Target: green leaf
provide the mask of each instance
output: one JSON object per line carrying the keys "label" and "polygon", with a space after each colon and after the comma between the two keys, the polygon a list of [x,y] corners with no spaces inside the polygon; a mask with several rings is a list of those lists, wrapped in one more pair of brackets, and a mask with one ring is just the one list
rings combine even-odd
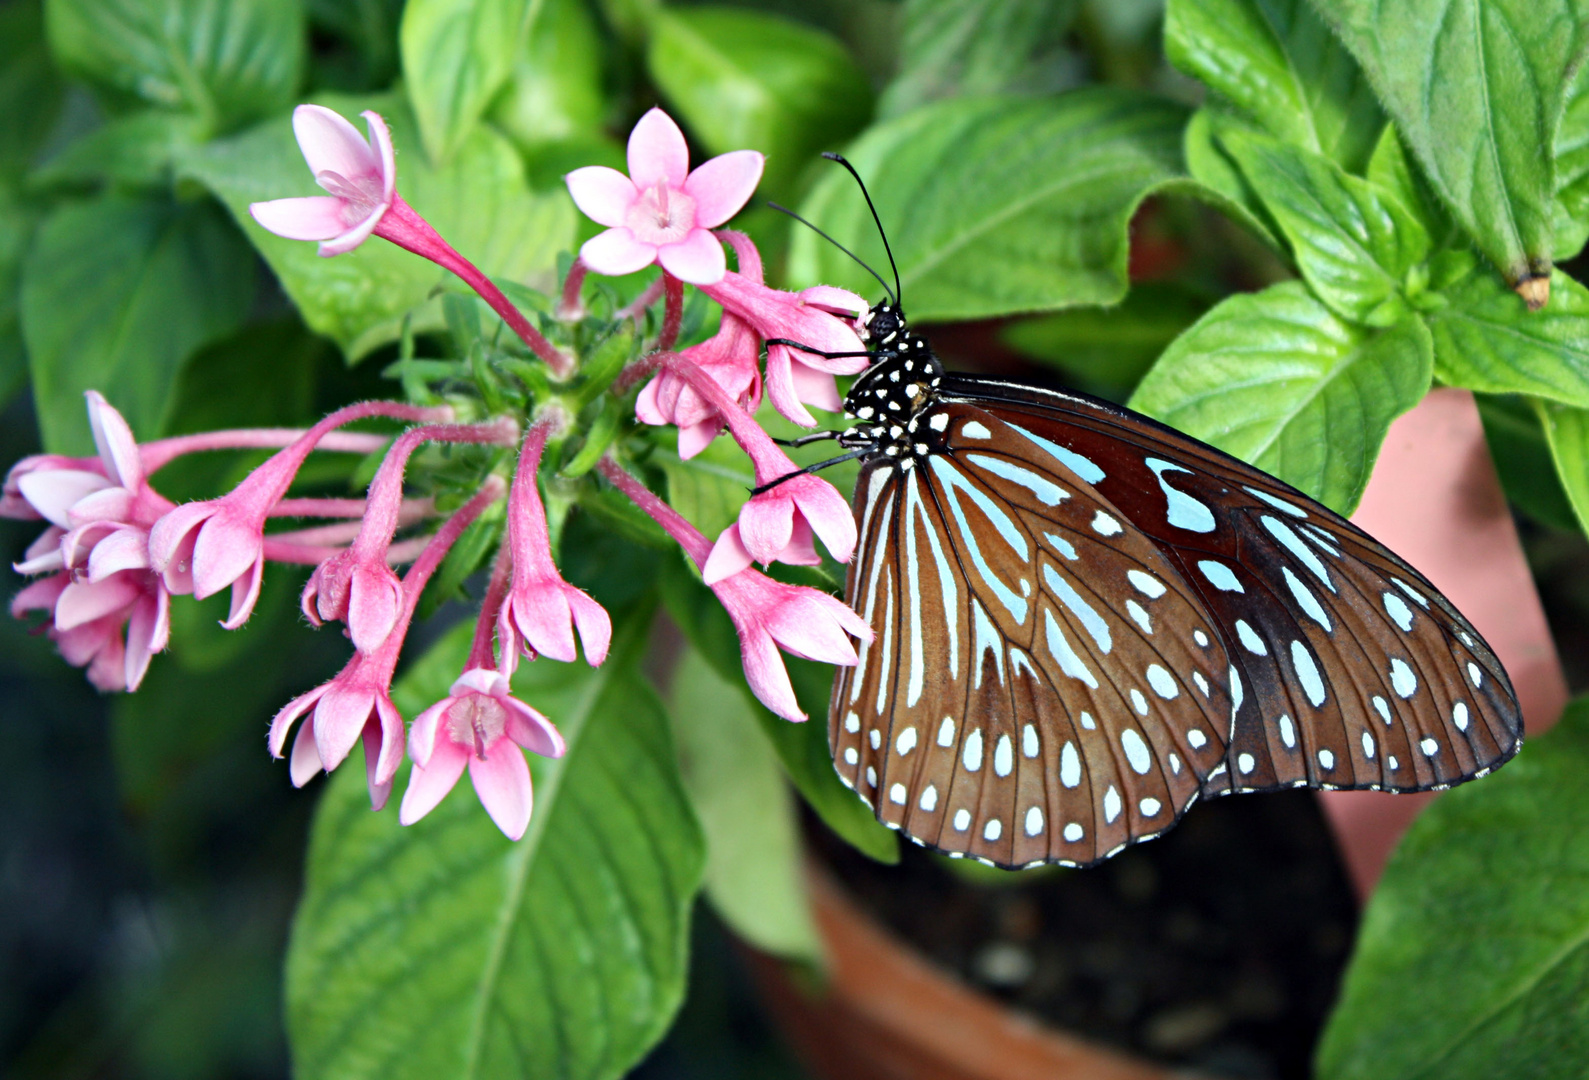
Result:
{"label": "green leaf", "polygon": [[1411,270],[1427,257],[1430,242],[1427,232],[1409,210],[1377,185],[1349,174],[1323,156],[1292,147],[1269,138],[1228,131],[1222,141],[1250,181],[1291,246],[1299,270],[1321,299],[1347,320],[1386,326],[1404,310],[1401,296]]}
{"label": "green leaf", "polygon": [[831,149],[856,133],[871,116],[871,92],[864,74],[838,41],[821,31],[768,14],[738,8],[693,6],[658,9],[651,18],[646,60],[648,72],[686,127],[713,154],[744,148],[760,150],[769,156],[762,188],[775,194],[787,188],[822,150]]}
{"label": "green leaf", "polygon": [[1165,13],[1165,49],[1169,60],[1185,73],[1199,79],[1267,133],[1284,142],[1326,156],[1350,172],[1361,172],[1384,124],[1383,115],[1356,62],[1304,0],[1170,0]]}
{"label": "green leaf", "polygon": [[1589,407],[1589,289],[1559,271],[1553,273],[1549,303],[1538,312],[1529,312],[1520,297],[1506,287],[1487,266],[1481,266],[1441,293],[1450,302],[1427,316],[1435,344],[1435,376],[1444,383],[1487,393],[1524,393],[1580,407]]}
{"label": "green leaf", "polygon": [[1366,174],[1368,179],[1396,199],[1416,216],[1438,249],[1453,245],[1463,248],[1468,246],[1416,165],[1407,154],[1394,125],[1387,124],[1370,158]]}
{"label": "green leaf", "polygon": [[[355,58],[353,65],[344,60],[338,65],[338,58],[328,50],[316,48],[316,66],[328,63],[345,70],[358,81],[347,85],[373,89],[389,85],[398,71],[398,31],[404,0],[307,0],[309,18],[315,29],[323,35],[340,39],[348,44]],[[330,83],[323,80],[324,71],[317,71],[311,85],[343,86],[342,82]]]}
{"label": "green leaf", "polygon": [[742,687],[725,680],[694,650],[688,650],[672,673],[669,701],[683,779],[707,841],[706,894],[722,918],[741,937],[763,951],[815,963],[820,959],[820,947],[801,872],[802,848],[795,809],[776,754],[764,736]]}
{"label": "green leaf", "polygon": [[4,187],[0,187],[0,406],[9,402],[27,378],[27,356],[21,332],[19,287],[24,259],[39,218],[38,212],[32,207],[16,199]]}
{"label": "green leaf", "polygon": [[1582,530],[1589,534],[1589,410],[1551,402],[1536,401],[1535,405],[1555,464],[1557,474]]}
{"label": "green leaf", "polygon": [[75,141],[31,173],[28,178],[29,187],[38,188],[97,185],[107,183],[122,187],[167,188],[174,164],[200,145],[205,136],[202,120],[190,114],[148,109],[117,117]]}
{"label": "green leaf", "polygon": [[1526,745],[1521,755],[1493,778],[1447,793],[1421,814],[1400,842],[1364,915],[1354,956],[1317,1055],[1317,1074],[1322,1080],[1534,1078],[1581,1078],[1589,1052],[1589,798],[1589,702],[1581,699],[1571,705],[1556,728]]}
{"label": "green leaf", "polygon": [[244,318],[253,295],[253,261],[246,245],[218,207],[208,201],[183,205],[109,195],[60,207],[40,227],[22,268],[21,319],[31,367],[35,403],[45,448],[58,453],[90,453],[93,449],[82,393],[97,388],[121,411],[140,438],[153,438],[164,429],[175,384],[184,361],[200,346],[233,330]]}
{"label": "green leaf", "polygon": [[1198,109],[1187,123],[1183,138],[1183,151],[1187,169],[1199,189],[1194,194],[1236,220],[1276,252],[1285,253],[1278,228],[1250,183],[1222,143],[1220,135],[1229,130],[1248,130],[1251,126],[1226,106],[1211,101]]}
{"label": "green leaf", "polygon": [[246,122],[290,107],[302,80],[307,36],[302,0],[46,0],[47,31],[56,58],[64,68],[126,98],[196,114],[211,134],[235,128]]}
{"label": "green leaf", "polygon": [[[918,320],[970,319],[1119,301],[1127,290],[1128,221],[1141,201],[1156,188],[1182,176],[1180,142],[1187,115],[1182,107],[1148,95],[1111,88],[1095,88],[1039,99],[992,97],[939,102],[870,129],[848,152],[873,194],[899,265],[905,309]],[[851,176],[835,167],[816,185],[802,212],[886,275],[887,261],[870,216]],[[874,295],[877,282],[825,242],[799,229],[791,245],[790,278],[802,283],[827,282]]]}
{"label": "green leaf", "polygon": [[65,88],[52,63],[44,38],[42,11],[39,3],[25,0],[0,7],[0,115],[8,119],[0,128],[0,182],[16,179],[28,169],[60,115]]}
{"label": "green leaf", "polygon": [[1063,373],[1069,386],[1117,400],[1125,398],[1165,348],[1207,310],[1209,302],[1183,288],[1165,283],[1136,284],[1123,302],[1115,306],[1079,308],[1010,323],[998,333],[1003,343]]}
{"label": "green leaf", "polygon": [[1552,151],[1569,78],[1588,41],[1579,0],[1405,0],[1396,4],[1371,0],[1317,0],[1320,11],[1356,57],[1437,192],[1469,235],[1512,285],[1550,270],[1555,182]]}
{"label": "green leaf", "polygon": [[483,112],[508,80],[516,55],[539,0],[409,0],[401,20],[399,42],[408,93],[425,147],[433,163],[445,163],[474,130]]}
{"label": "green leaf", "polygon": [[[449,276],[432,264],[375,237],[349,255],[321,259],[314,244],[275,237],[255,224],[247,212],[250,202],[317,193],[294,140],[289,117],[283,117],[235,138],[211,144],[187,159],[184,172],[208,186],[226,203],[273,270],[311,328],[335,339],[353,360],[400,335],[404,315],[415,311],[415,330],[437,330],[442,324],[439,302],[426,300]],[[553,288],[557,254],[572,243],[574,210],[565,192],[530,194],[518,155],[503,137],[483,127],[476,129],[444,168],[432,168],[416,150],[419,139],[412,115],[400,99],[321,97],[317,101],[350,117],[367,108],[381,112],[393,132],[403,196],[452,245],[489,275]]]}
{"label": "green leaf", "polygon": [[1054,92],[1077,80],[1074,64],[1064,46],[1077,6],[1076,0],[1041,0],[1014,4],[993,0],[906,0],[900,37],[900,67],[878,102],[879,117],[887,119],[938,99],[1008,92]]}
{"label": "green leaf", "polygon": [[[322,797],[311,836],[305,888],[287,957],[288,1026],[296,1075],[303,1078],[563,1077],[621,1077],[664,1032],[683,995],[690,910],[703,868],[702,840],[680,781],[662,705],[635,672],[650,612],[640,610],[621,622],[611,655],[600,669],[544,661],[521,665],[514,692],[557,722],[569,746],[557,762],[532,758],[537,800],[528,834],[515,844],[501,836],[465,779],[423,820],[406,829],[397,826],[397,792],[385,812],[371,814],[362,767],[354,762],[333,777]],[[461,625],[411,668],[394,692],[394,703],[408,717],[441,698],[462,666],[472,627]]]}
{"label": "green leaf", "polygon": [[658,450],[651,460],[662,470],[668,481],[668,503],[706,536],[715,537],[735,521],[755,482],[754,466],[747,455],[731,439],[719,438],[699,454],[688,460],[681,460],[673,450]]}
{"label": "green leaf", "polygon": [[1539,412],[1530,398],[1476,394],[1475,399],[1483,425],[1486,443],[1508,501],[1537,522],[1568,532],[1578,532],[1579,525],[1571,504],[1558,476]]}
{"label": "green leaf", "polygon": [[1430,385],[1432,361],[1429,332],[1415,316],[1381,331],[1356,327],[1335,316],[1299,282],[1285,282],[1258,293],[1234,296],[1219,304],[1172,344],[1140,385],[1130,405],[1268,471],[1345,515],[1355,509],[1391,420],[1416,405]]}
{"label": "green leaf", "polygon": [[1567,94],[1555,143],[1556,165],[1556,197],[1552,227],[1554,255],[1557,261],[1565,261],[1577,255],[1589,239],[1589,63],[1579,67]]}
{"label": "green leaf", "polygon": [[587,142],[599,137],[608,106],[603,84],[602,41],[595,19],[583,0],[539,0],[533,7],[525,47],[514,56],[508,82],[492,106],[489,118],[523,150],[530,152],[552,143]]}
{"label": "green leaf", "polygon": [[[833,679],[833,667],[783,656],[802,708],[815,719],[793,724],[774,715],[756,702],[750,705],[797,790],[828,827],[866,855],[890,864],[898,860],[897,842],[893,834],[877,822],[871,810],[838,779],[827,740],[826,722],[827,698]],[[715,597],[680,557],[666,561],[659,582],[667,613],[721,678],[744,689],[748,701],[750,692],[745,685],[740,651],[734,627]]]}

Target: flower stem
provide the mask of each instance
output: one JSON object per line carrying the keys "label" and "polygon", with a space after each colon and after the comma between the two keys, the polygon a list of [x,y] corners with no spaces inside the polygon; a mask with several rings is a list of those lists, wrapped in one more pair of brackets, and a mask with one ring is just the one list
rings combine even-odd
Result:
{"label": "flower stem", "polygon": [[658,342],[657,348],[664,351],[672,349],[678,338],[682,321],[683,293],[683,282],[664,271],[662,278],[665,298],[664,319]]}
{"label": "flower stem", "polygon": [[[194,452],[237,449],[281,448],[289,445],[306,434],[307,428],[257,428],[226,430],[171,437],[140,445],[140,457],[146,472],[152,474],[176,458]],[[317,450],[366,454],[381,451],[390,442],[389,436],[377,434],[332,432],[321,438],[315,446]],[[405,415],[401,419],[443,421],[452,419],[451,407],[444,407],[416,410],[424,415]]]}
{"label": "flower stem", "polygon": [[565,322],[576,322],[583,318],[585,311],[581,296],[581,289],[588,272],[588,268],[582,259],[576,258],[565,279],[559,303],[555,313],[558,319]]}
{"label": "flower stem", "polygon": [[712,543],[664,501],[653,493],[637,478],[622,468],[609,454],[603,458],[598,467],[601,474],[622,491],[641,509],[654,519],[684,550],[699,567],[704,565],[712,549]]}

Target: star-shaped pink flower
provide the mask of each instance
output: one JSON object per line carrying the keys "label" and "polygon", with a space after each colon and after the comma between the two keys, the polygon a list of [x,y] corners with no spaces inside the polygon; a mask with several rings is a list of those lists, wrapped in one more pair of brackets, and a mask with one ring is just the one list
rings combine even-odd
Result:
{"label": "star-shaped pink flower", "polygon": [[720,243],[709,231],[727,221],[743,207],[762,177],[765,159],[758,151],[742,150],[719,155],[690,172],[687,145],[678,125],[660,109],[653,108],[638,121],[628,142],[629,175],[599,165],[576,169],[565,177],[572,198],[583,213],[609,229],[583,244],[580,257],[593,271],[609,275],[628,274],[657,262],[671,275],[694,285],[709,285],[720,281],[726,271],[726,259]]}
{"label": "star-shaped pink flower", "polygon": [[367,141],[343,116],[321,106],[303,104],[293,111],[294,134],[316,182],[330,194],[323,196],[289,198],[251,204],[250,213],[263,228],[288,239],[320,241],[319,255],[332,256],[350,252],[368,238],[394,202],[396,177],[394,148],[384,120],[371,110],[363,113],[371,133]]}

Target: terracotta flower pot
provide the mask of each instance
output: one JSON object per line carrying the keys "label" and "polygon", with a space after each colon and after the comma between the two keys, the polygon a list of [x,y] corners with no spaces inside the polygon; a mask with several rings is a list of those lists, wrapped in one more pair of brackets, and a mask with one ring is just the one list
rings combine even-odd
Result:
{"label": "terracotta flower pot", "polygon": [[[815,1074],[828,1080],[1086,1078],[1090,1080],[1154,1080],[1184,1074],[1041,1024],[945,973],[865,913],[821,864],[811,863],[807,876],[816,919],[831,964],[822,988],[808,985],[777,959],[747,950],[755,978],[778,1025]],[[1468,392],[1441,389],[1393,425],[1355,521],[1402,555],[1452,599],[1492,645],[1513,679],[1532,735],[1552,725],[1568,698],[1565,680],[1523,552],[1486,447],[1476,407]],[[1400,835],[1432,795],[1404,796],[1364,792],[1333,792],[1320,795],[1358,894],[1366,897]]]}

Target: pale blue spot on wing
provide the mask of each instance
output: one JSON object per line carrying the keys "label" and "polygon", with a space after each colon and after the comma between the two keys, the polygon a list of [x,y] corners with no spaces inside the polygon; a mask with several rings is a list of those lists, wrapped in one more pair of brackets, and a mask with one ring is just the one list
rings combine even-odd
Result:
{"label": "pale blue spot on wing", "polygon": [[1157,458],[1146,458],[1145,463],[1154,474],[1167,501],[1167,520],[1171,526],[1194,532],[1205,533],[1214,531],[1216,524],[1213,513],[1206,505],[1189,495],[1172,487],[1163,475],[1167,472],[1184,472],[1191,475],[1191,470]]}
{"label": "pale blue spot on wing", "polygon": [[1036,435],[1015,424],[1008,424],[1012,429],[1053,456],[1074,474],[1088,484],[1095,484],[1105,478],[1105,472],[1088,458],[1042,437]]}
{"label": "pale blue spot on wing", "polygon": [[1024,537],[1010,518],[940,455],[932,458],[933,469],[944,483],[951,511],[959,528],[965,548],[978,572],[1017,624],[1023,624],[1028,610],[1028,602],[1013,591],[996,576],[983,554],[974,532],[959,501],[957,490],[964,490],[984,513],[1023,562],[1028,558],[1028,548]]}
{"label": "pale blue spot on wing", "polygon": [[1098,684],[1094,675],[1073,649],[1052,612],[1044,609],[1046,644],[1049,651],[1059,665],[1063,673],[1082,682],[1092,689],[1098,689]]}
{"label": "pale blue spot on wing", "polygon": [[1307,514],[1304,510],[1294,504],[1258,489],[1244,486],[1244,490],[1276,509],[1289,515],[1301,518],[1307,518]]}
{"label": "pale blue spot on wing", "polygon": [[1075,548],[1069,541],[1050,533],[1045,532],[1044,537],[1062,556],[1071,561],[1076,561],[1079,557]]}
{"label": "pale blue spot on wing", "polygon": [[1243,593],[1244,589],[1231,570],[1222,563],[1212,560],[1200,560],[1197,565],[1207,580],[1217,588],[1223,591],[1239,593]]}
{"label": "pale blue spot on wing", "polygon": [[980,454],[968,454],[966,459],[995,475],[1029,489],[1045,505],[1052,506],[1069,497],[1069,493],[1052,482],[1032,471],[1001,458]]}
{"label": "pale blue spot on wing", "polygon": [[1045,564],[1043,568],[1044,576],[1050,590],[1078,619],[1103,653],[1108,654],[1112,648],[1112,637],[1106,622],[1096,609],[1086,602],[1072,585],[1050,565]]}
{"label": "pale blue spot on wing", "polygon": [[1304,544],[1299,536],[1286,523],[1268,515],[1263,515],[1260,520],[1263,525],[1288,551],[1308,568],[1332,592],[1337,591],[1328,572],[1313,550]]}
{"label": "pale blue spot on wing", "polygon": [[1318,708],[1324,703],[1326,696],[1324,684],[1313,657],[1301,641],[1293,640],[1291,644],[1291,656],[1294,670],[1311,704]]}
{"label": "pale blue spot on wing", "polygon": [[1283,567],[1283,576],[1294,597],[1305,613],[1319,623],[1327,633],[1332,631],[1332,624],[1328,615],[1316,597],[1288,567]]}
{"label": "pale blue spot on wing", "polygon": [[1397,594],[1390,592],[1385,592],[1382,598],[1386,612],[1390,617],[1403,632],[1410,632],[1413,624],[1413,614],[1405,602]]}

